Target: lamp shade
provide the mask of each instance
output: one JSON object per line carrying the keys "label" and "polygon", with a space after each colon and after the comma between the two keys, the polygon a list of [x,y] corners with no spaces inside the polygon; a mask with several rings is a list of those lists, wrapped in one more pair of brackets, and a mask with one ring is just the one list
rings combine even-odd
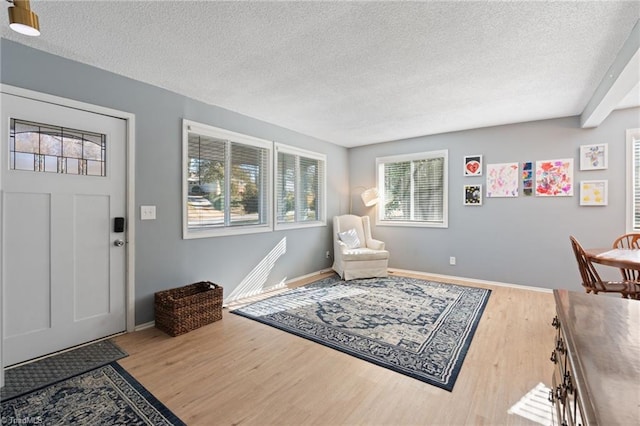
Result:
{"label": "lamp shade", "polygon": [[370,188],[361,193],[361,197],[363,202],[366,207],[370,207],[378,203],[379,199],[379,194],[377,188],[373,187],[375,188]]}
{"label": "lamp shade", "polygon": [[10,28],[15,31],[28,36],[40,36],[39,25],[39,20],[37,15],[30,9],[29,2],[16,0],[14,2],[14,6],[8,8],[9,19],[10,23]]}

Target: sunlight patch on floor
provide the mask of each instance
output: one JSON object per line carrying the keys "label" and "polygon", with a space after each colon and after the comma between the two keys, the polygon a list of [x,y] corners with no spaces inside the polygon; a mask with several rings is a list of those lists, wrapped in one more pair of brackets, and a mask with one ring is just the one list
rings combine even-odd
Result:
{"label": "sunlight patch on floor", "polygon": [[554,424],[553,409],[552,403],[548,400],[550,389],[542,383],[540,383],[530,391],[508,410],[508,414],[514,414],[525,418],[542,425],[548,426]]}

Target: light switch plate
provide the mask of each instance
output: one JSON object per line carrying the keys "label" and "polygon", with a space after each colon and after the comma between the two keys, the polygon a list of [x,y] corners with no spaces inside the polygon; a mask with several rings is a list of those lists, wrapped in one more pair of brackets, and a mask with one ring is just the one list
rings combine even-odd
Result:
{"label": "light switch plate", "polygon": [[140,206],[140,210],[141,220],[155,220],[156,218],[156,206]]}

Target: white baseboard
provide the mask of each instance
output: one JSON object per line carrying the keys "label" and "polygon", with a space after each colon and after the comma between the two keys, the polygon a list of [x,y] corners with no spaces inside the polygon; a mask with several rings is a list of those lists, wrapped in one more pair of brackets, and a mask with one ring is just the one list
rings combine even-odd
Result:
{"label": "white baseboard", "polygon": [[[314,272],[293,278],[287,280],[283,283],[286,286],[291,283],[296,281],[313,277],[313,276],[322,274],[328,272],[332,270],[331,268],[327,268],[322,270]],[[140,324],[135,326],[134,331],[139,331],[155,327],[155,321],[151,321],[146,323]],[[271,288],[269,289],[265,289],[261,294],[267,293],[274,290]],[[222,306],[226,308],[226,304]]]}
{"label": "white baseboard", "polygon": [[388,268],[390,273],[401,273],[421,275],[443,279],[447,279],[462,280],[473,283],[483,284],[503,287],[507,287],[546,293],[552,293],[552,289],[507,283],[470,278],[431,273],[422,271],[416,271],[392,268]]}
{"label": "white baseboard", "polygon": [[329,272],[333,269],[331,268],[328,268],[314,272],[301,276],[296,277],[285,281],[286,286],[287,285],[293,282],[294,282],[312,277],[316,275],[325,274],[323,273]]}
{"label": "white baseboard", "polygon": [[[472,278],[447,275],[430,273],[429,272],[408,270],[395,268],[389,268],[389,272],[392,273],[422,275],[426,277],[431,277],[439,279],[462,280],[472,283],[484,284],[489,285],[514,288],[525,290],[536,291],[546,293],[551,293],[552,289],[543,288],[506,283],[493,281],[481,280]],[[332,270],[330,267],[325,269],[286,280],[285,285],[301,280],[310,278],[317,275],[323,274]],[[140,324],[135,326],[135,331],[139,331],[154,327],[155,325],[155,321],[151,321],[146,323]],[[270,291],[267,290],[262,293],[267,293]]]}
{"label": "white baseboard", "polygon": [[134,331],[139,331],[155,327],[155,321],[152,321],[138,325],[136,325]]}

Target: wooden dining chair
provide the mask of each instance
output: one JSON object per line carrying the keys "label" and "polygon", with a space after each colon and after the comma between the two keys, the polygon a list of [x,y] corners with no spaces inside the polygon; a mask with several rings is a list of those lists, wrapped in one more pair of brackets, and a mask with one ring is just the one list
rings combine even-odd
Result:
{"label": "wooden dining chair", "polygon": [[[614,241],[613,246],[614,249],[640,249],[640,233],[627,233],[629,234],[624,234],[619,237]],[[625,269],[621,268],[620,270],[624,281],[633,281],[640,282],[640,270],[629,269]]]}
{"label": "wooden dining chair", "polygon": [[569,236],[577,262],[582,280],[582,284],[588,294],[592,292],[595,294],[601,293],[620,293],[623,298],[631,298],[636,299],[640,293],[640,286],[638,286],[632,281],[627,280],[618,282],[612,281],[603,281],[599,275],[594,265],[587,257],[583,248],[573,236]]}

